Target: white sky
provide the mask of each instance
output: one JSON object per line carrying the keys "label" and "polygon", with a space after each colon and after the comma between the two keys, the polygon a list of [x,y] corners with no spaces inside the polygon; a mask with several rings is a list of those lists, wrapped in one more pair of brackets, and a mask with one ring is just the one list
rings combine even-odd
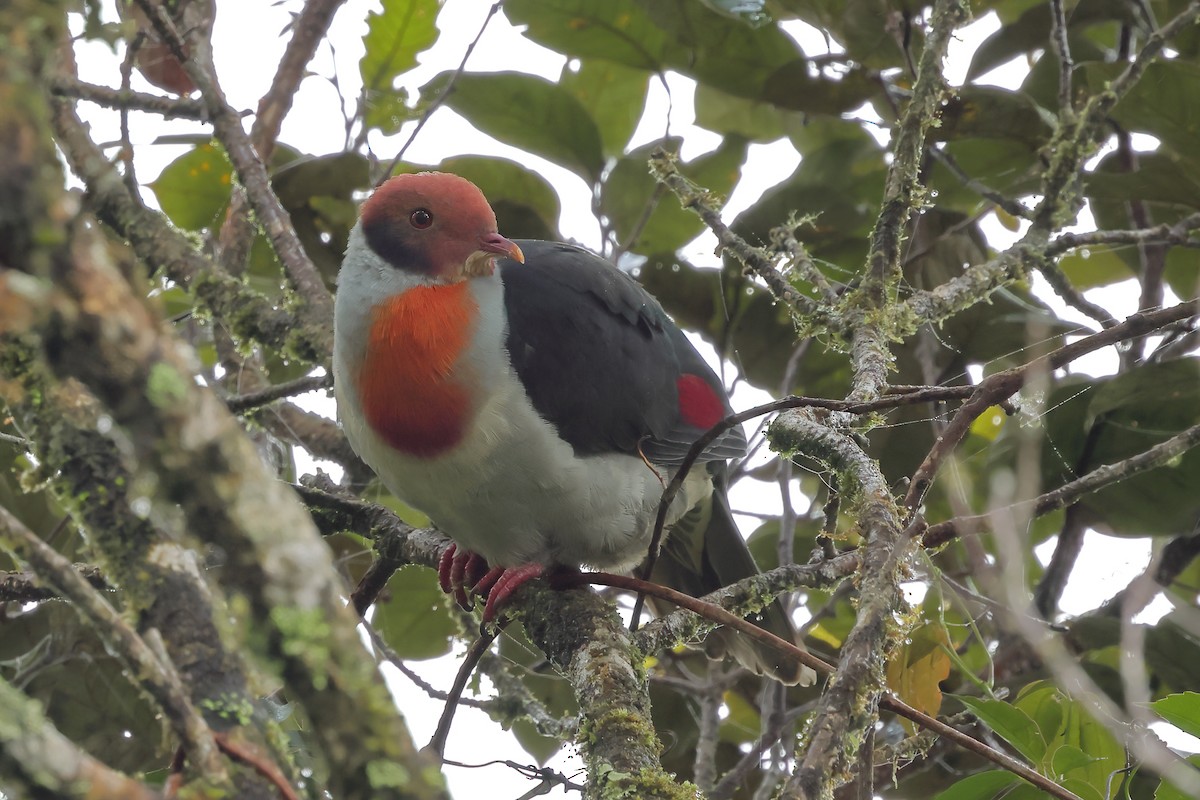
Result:
{"label": "white sky", "polygon": [[[311,66],[314,75],[303,83],[290,116],[284,121],[280,141],[312,154],[341,152],[345,134],[334,86],[326,79],[336,73],[346,100],[353,105],[359,90],[357,68],[367,11],[377,5],[366,0],[350,0],[336,15],[330,37],[337,51],[324,44]],[[298,0],[280,3],[258,2],[220,3],[214,34],[215,61],[225,91],[234,108],[253,109],[269,85],[286,41],[278,35],[301,4]],[[591,189],[574,173],[480,134],[455,113],[443,107],[431,119],[407,153],[408,160],[432,165],[455,153],[506,156],[540,171],[559,190],[563,211],[560,227],[564,235],[594,248],[599,246],[600,229],[591,212]],[[1091,533],[1061,606],[1070,614],[1086,610],[1117,590],[1144,567],[1150,553],[1148,540],[1122,540]],[[672,73],[666,79],[671,95],[658,79],[651,82],[646,113],[631,142],[631,147],[659,138],[669,123],[672,134],[683,136],[685,159],[717,147],[721,137],[693,126],[692,81]],[[567,59],[523,38],[500,13],[494,17],[467,66],[474,71],[514,69],[556,79]],[[478,0],[448,0],[440,18],[452,23],[403,83],[411,94],[440,71],[455,68],[491,6]],[[446,757],[466,763],[508,759],[524,764],[531,758],[479,710],[459,707]],[[730,196],[723,215],[728,220],[757,200],[766,188],[791,174],[800,160],[791,144],[786,141],[751,145],[741,181]],[[188,121],[163,122],[153,115],[133,114],[130,119],[140,181],[148,184],[164,166],[188,150],[187,146],[150,144],[158,135],[206,131],[205,126]],[[507,767],[498,765],[473,770],[445,769],[456,797],[518,798],[534,785]],[[429,740],[442,706],[386,666],[390,686],[419,744]],[[954,84],[962,81],[970,52],[999,26],[990,13],[960,31],[950,53],[949,76]],[[80,73],[85,80],[118,86],[118,59],[102,44],[80,46]],[[781,507],[776,487],[746,483],[734,493],[734,506],[777,513]],[[448,689],[458,665],[461,646],[450,656],[411,665],[433,685]],[[80,106],[99,141],[118,140],[117,115],[85,103]],[[1109,287],[1093,297],[1120,317],[1136,310],[1137,294],[1126,287]],[[983,76],[982,82],[1013,88],[1020,83],[1027,65],[1018,60]],[[785,26],[810,55],[825,52],[826,40],[815,30],[797,22]],[[684,249],[692,263],[716,265],[714,236],[707,232]],[[1019,237],[989,216],[982,223],[990,242],[1001,249]],[[396,137],[372,137],[374,151],[387,160],[409,136],[411,122]],[[578,778],[583,767],[569,745],[548,766]],[[1115,354],[1109,349],[1079,367],[1090,374],[1107,374],[1115,367]],[[1063,318],[1093,324],[1057,300],[1039,280],[1038,292]],[[743,386],[733,397],[735,409],[764,402],[765,393]],[[314,393],[302,399],[305,406],[331,417],[333,400]],[[132,88],[157,92],[135,73]],[[1049,558],[1051,543],[1036,550],[1044,564]],[[1169,610],[1160,603],[1150,619]],[[758,523],[751,518],[743,518],[751,531]],[[153,206],[155,197],[147,190],[144,199]],[[301,455],[301,472],[312,469]],[[868,119],[869,106],[855,113]],[[567,796],[557,788],[548,797]],[[484,678],[484,697],[492,689]]]}

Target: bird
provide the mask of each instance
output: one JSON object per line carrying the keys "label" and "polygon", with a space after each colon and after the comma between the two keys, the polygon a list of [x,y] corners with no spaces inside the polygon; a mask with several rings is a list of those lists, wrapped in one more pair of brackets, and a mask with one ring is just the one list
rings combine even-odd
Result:
{"label": "bird", "polygon": [[[351,446],[391,493],[427,515],[453,542],[440,561],[441,587],[465,603],[468,590],[486,596],[485,623],[523,582],[563,567],[628,572],[646,557],[664,485],[671,480],[694,441],[732,412],[723,384],[653,296],[605,258],[569,243],[504,238],[499,232],[495,214],[478,186],[449,172],[397,174],[379,185],[361,207],[338,277],[335,301],[333,373],[339,420]],[[654,575],[690,594],[702,594],[759,572],[732,518],[724,483],[725,463],[746,453],[746,437],[735,425],[707,445],[670,507],[666,522],[672,526]],[[718,630],[705,644],[711,655],[731,654],[751,669],[790,684],[812,684],[814,671],[746,638]],[[790,641],[799,637],[777,600],[755,622]]]}

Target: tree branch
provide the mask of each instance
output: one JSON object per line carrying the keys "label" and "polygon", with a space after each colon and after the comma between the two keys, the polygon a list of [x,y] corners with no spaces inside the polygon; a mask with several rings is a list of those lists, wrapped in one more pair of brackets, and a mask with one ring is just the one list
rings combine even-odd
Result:
{"label": "tree branch", "polygon": [[1171,323],[1197,315],[1200,311],[1200,300],[1192,300],[1166,309],[1133,314],[1123,322],[1098,333],[1083,338],[1020,366],[988,376],[976,387],[974,395],[960,407],[913,476],[903,504],[912,512],[916,510],[946,455],[960,443],[969,430],[971,423],[989,407],[1019,391],[1033,371],[1058,369],[1086,354],[1107,346],[1149,333]]}
{"label": "tree branch", "polygon": [[0,536],[48,583],[75,607],[112,653],[120,657],[132,674],[137,676],[137,685],[146,691],[163,711],[188,754],[190,763],[199,770],[213,791],[230,791],[232,787],[211,730],[189,700],[179,675],[171,665],[158,657],[87,580],[78,574],[70,562],[47,545],[4,508],[0,506]]}
{"label": "tree branch", "polygon": [[216,136],[222,142],[255,211],[304,305],[297,312],[320,338],[321,352],[328,354],[332,349],[332,298],[319,273],[304,250],[291,224],[289,216],[272,190],[266,168],[241,124],[240,115],[230,107],[209,68],[190,57],[180,35],[166,10],[158,0],[136,0],[139,7],[146,13],[159,36],[171,49],[202,94],[212,117]]}
{"label": "tree branch", "polygon": [[89,755],[60,733],[45,716],[39,703],[25,696],[0,677],[0,716],[5,722],[0,728],[0,775],[4,776],[6,790],[22,793],[26,796],[62,800],[163,800],[162,795],[146,785],[112,769]]}

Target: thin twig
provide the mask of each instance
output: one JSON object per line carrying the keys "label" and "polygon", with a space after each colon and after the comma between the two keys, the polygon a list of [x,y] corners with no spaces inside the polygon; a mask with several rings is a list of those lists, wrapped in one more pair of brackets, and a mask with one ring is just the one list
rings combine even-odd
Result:
{"label": "thin twig", "polygon": [[93,84],[59,75],[52,79],[48,87],[52,95],[89,101],[108,108],[134,110],[157,114],[166,119],[188,119],[206,122],[209,118],[208,110],[202,101],[189,98],[178,98]]}
{"label": "thin twig", "polygon": [[310,375],[283,383],[272,385],[261,390],[226,398],[225,403],[228,409],[235,414],[264,406],[284,398],[332,387],[332,374]]}
{"label": "thin twig", "polygon": [[694,211],[717,237],[722,248],[730,252],[743,266],[748,273],[762,279],[775,298],[787,307],[799,318],[817,318],[825,320],[828,316],[821,312],[814,301],[798,292],[779,271],[763,251],[751,245],[735,233],[724,223],[715,207],[715,198],[707,191],[697,186],[679,172],[674,155],[661,148],[656,148],[650,158],[651,172],[659,182],[664,184],[675,193],[684,208]]}
{"label": "thin twig", "polygon": [[502,0],[498,0],[489,10],[477,34],[467,47],[456,70],[438,96],[422,113],[409,137],[395,155],[385,171],[379,176],[375,183],[377,189],[393,172],[402,160],[405,153],[433,114],[445,101],[453,90],[454,85],[465,70],[467,62],[476,46],[481,39],[494,15],[498,12],[502,5]]}
{"label": "thin twig", "polygon": [[1050,0],[1051,24],[1050,43],[1059,63],[1059,114],[1064,119],[1069,119],[1073,114],[1072,72],[1074,67],[1068,40],[1068,31],[1063,0]]}
{"label": "thin twig", "polygon": [[[1075,480],[1030,500],[1022,501],[1018,506],[1032,506],[1032,515],[1039,516],[1070,505],[1085,495],[1138,474],[1161,466],[1200,444],[1200,425],[1195,425],[1138,454],[1114,463],[1103,465]],[[962,534],[966,529],[985,520],[990,514],[950,520],[930,526],[921,538],[924,547],[936,547]]]}
{"label": "thin twig", "polygon": [[[271,189],[268,173],[242,126],[240,115],[231,108],[210,69],[189,56],[181,36],[160,0],[136,0],[139,7],[146,13],[160,38],[169,46],[205,99],[212,118],[217,138],[222,142],[259,220],[265,229],[295,289],[306,305],[302,311],[307,317],[324,322],[332,318],[332,298],[319,272],[304,250],[291,223],[289,215]],[[332,351],[331,341],[326,341],[326,352]]]}
{"label": "thin twig", "polygon": [[1169,244],[1179,246],[1200,247],[1200,240],[1192,239],[1189,234],[1200,227],[1200,211],[1187,216],[1175,223],[1170,225],[1164,223],[1153,227],[1128,230],[1108,230],[1079,233],[1065,233],[1050,241],[1046,247],[1046,255],[1053,256],[1075,249],[1088,246],[1111,245]]}
{"label": "thin twig", "polygon": [[1022,219],[1028,219],[1031,215],[1030,210],[1017,201],[1004,195],[971,176],[960,166],[955,158],[942,147],[931,147],[927,150],[933,158],[941,163],[966,187],[1003,210],[1011,216]]}
{"label": "thin twig", "polygon": [[246,742],[240,740],[224,732],[215,733],[215,739],[222,752],[246,764],[272,784],[280,793],[284,800],[299,800],[299,797],[280,768],[266,756],[259,753]]}
{"label": "thin twig", "polygon": [[964,438],[972,422],[989,407],[1018,392],[1035,369],[1057,369],[1090,352],[1151,332],[1171,323],[1197,315],[1200,311],[1200,300],[1193,300],[1159,311],[1135,313],[1121,323],[1098,333],[1080,339],[1023,365],[991,375],[976,386],[973,396],[959,408],[912,477],[904,503],[912,512],[917,509],[942,461]]}
{"label": "thin twig", "polygon": [[482,631],[467,650],[446,700],[443,710],[434,733],[425,750],[433,752],[439,761],[443,760],[445,749],[454,715],[461,696],[472,673],[485,653],[499,634],[509,623],[511,617],[505,616],[497,624]]}
{"label": "thin twig", "polygon": [[[734,628],[740,633],[773,649],[778,653],[800,661],[826,675],[834,673],[834,666],[720,607],[671,589],[634,578],[606,573],[563,573],[553,576],[552,583],[557,589],[592,584],[604,585],[652,595],[693,612],[719,624]],[[953,741],[957,744],[1018,775],[1033,785],[1062,800],[1081,800],[1076,795],[1039,774],[1027,766],[935,718],[909,706],[888,694],[882,694],[879,700],[879,706]]]}
{"label": "thin twig", "polygon": [[70,602],[111,651],[120,657],[138,679],[138,685],[146,690],[164,712],[175,734],[183,742],[192,762],[203,775],[218,784],[227,784],[229,778],[215,742],[213,732],[190,701],[179,674],[172,664],[159,657],[95,588],[77,572],[73,564],[39,538],[6,509],[0,506],[0,532],[16,552],[29,563],[42,579]]}

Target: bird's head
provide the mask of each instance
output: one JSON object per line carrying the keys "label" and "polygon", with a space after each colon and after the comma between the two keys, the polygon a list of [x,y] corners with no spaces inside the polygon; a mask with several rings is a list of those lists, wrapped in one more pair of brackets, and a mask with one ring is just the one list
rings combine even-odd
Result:
{"label": "bird's head", "polygon": [[435,172],[395,175],[379,187],[361,208],[362,233],[370,249],[394,267],[446,282],[454,282],[493,273],[495,256],[505,256],[523,263],[524,257],[518,246],[498,233],[495,214],[482,193],[472,182],[455,175]]}

